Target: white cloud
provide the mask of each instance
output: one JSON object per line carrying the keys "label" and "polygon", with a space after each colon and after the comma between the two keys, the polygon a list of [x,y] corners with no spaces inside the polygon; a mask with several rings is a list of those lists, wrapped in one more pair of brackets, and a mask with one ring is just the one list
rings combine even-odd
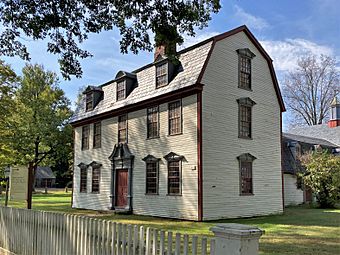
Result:
{"label": "white cloud", "polygon": [[267,40],[261,41],[262,45],[271,57],[273,60],[274,65],[276,70],[285,72],[286,71],[291,71],[296,69],[298,60],[307,54],[313,54],[317,56],[322,55],[334,55],[334,50],[330,47],[322,45],[317,44],[313,42],[303,39],[297,38],[295,39],[286,39],[282,41],[273,41]]}
{"label": "white cloud", "polygon": [[263,30],[269,28],[270,26],[267,22],[267,21],[260,17],[257,17],[244,11],[242,8],[237,5],[234,6],[235,10],[235,16],[240,22],[245,24],[246,25],[250,28],[256,30]]}
{"label": "white cloud", "polygon": [[212,32],[198,31],[200,32],[196,32],[196,36],[192,37],[187,35],[184,36],[184,42],[179,48],[179,50],[186,48],[195,44],[201,42],[218,34],[221,34],[218,32]]}

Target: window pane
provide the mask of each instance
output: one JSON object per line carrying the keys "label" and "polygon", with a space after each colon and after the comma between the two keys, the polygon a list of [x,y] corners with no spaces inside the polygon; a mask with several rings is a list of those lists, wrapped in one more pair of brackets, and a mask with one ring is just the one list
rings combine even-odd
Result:
{"label": "window pane", "polygon": [[243,56],[240,56],[239,60],[240,62],[240,69],[239,78],[240,82],[239,86],[242,88],[251,89],[251,59],[247,57]]}
{"label": "window pane", "polygon": [[169,135],[178,134],[180,134],[182,131],[182,116],[181,101],[175,101],[177,102],[169,103]]}
{"label": "window pane", "polygon": [[127,115],[122,115],[118,117],[118,142],[121,143],[127,142]]}
{"label": "window pane", "polygon": [[83,126],[82,129],[82,145],[81,143],[82,150],[87,149],[89,149],[89,126]]}
{"label": "window pane", "polygon": [[81,168],[80,171],[80,192],[86,192],[87,190],[87,169],[85,168]]}
{"label": "window pane", "polygon": [[125,81],[121,81],[117,83],[117,101],[125,99],[126,95],[126,88]]}
{"label": "window pane", "polygon": [[180,194],[181,192],[181,179],[180,166],[180,162],[178,161],[173,161],[168,163],[168,193],[171,194]]}
{"label": "window pane", "polygon": [[240,183],[241,187],[241,194],[251,194],[253,193],[252,188],[252,162],[241,162],[241,167],[240,171],[241,171],[240,175],[241,179]]}
{"label": "window pane", "polygon": [[167,72],[168,64],[166,63],[163,64],[158,66],[156,66],[156,88],[164,86],[168,84],[168,74]]}
{"label": "window pane", "polygon": [[147,111],[147,137],[150,138],[154,138],[159,136],[158,123],[159,112],[159,108],[157,105],[156,107],[148,108]]}
{"label": "window pane", "polygon": [[99,192],[100,188],[100,168],[98,167],[94,168],[93,167],[92,174],[92,192]]}
{"label": "window pane", "polygon": [[86,94],[86,111],[92,110],[93,108],[93,93],[89,93],[91,94]]}
{"label": "window pane", "polygon": [[146,193],[149,194],[157,194],[158,192],[158,172],[157,167],[158,163],[156,162],[147,162],[146,165]]}
{"label": "window pane", "polygon": [[251,138],[251,108],[250,106],[240,105],[239,108],[240,113],[239,120],[239,136],[242,137],[246,137]]}
{"label": "window pane", "polygon": [[94,124],[94,129],[93,133],[94,131],[93,142],[93,146],[94,148],[98,148],[101,147],[101,123],[99,122]]}

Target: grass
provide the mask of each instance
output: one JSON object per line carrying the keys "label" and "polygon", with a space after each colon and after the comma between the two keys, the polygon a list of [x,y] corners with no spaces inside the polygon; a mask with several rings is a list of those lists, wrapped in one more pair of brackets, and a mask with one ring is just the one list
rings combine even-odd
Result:
{"label": "grass", "polygon": [[[33,210],[56,211],[66,213],[72,213],[130,224],[136,224],[185,233],[212,236],[209,228],[219,223],[238,223],[258,226],[266,231],[265,235],[260,239],[260,254],[271,255],[271,254],[294,255],[309,255],[313,254],[322,255],[340,254],[340,209],[317,209],[304,206],[286,208],[284,215],[275,215],[244,219],[238,219],[204,222],[202,223],[143,216],[129,215],[117,215],[109,213],[99,212],[88,210],[79,210],[70,208],[71,194],[62,192],[57,192],[48,194],[35,194],[33,200]],[[25,202],[16,202],[10,201],[10,206],[24,208]],[[3,204],[3,198],[1,198],[0,204]]]}

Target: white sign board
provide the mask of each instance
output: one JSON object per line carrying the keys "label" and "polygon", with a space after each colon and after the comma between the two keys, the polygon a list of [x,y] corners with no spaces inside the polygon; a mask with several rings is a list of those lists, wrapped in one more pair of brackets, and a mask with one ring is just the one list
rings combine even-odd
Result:
{"label": "white sign board", "polygon": [[27,199],[28,179],[28,166],[12,166],[10,170],[10,199],[13,200],[25,200]]}
{"label": "white sign board", "polygon": [[10,177],[10,168],[8,165],[6,168],[5,166],[4,172],[5,178]]}

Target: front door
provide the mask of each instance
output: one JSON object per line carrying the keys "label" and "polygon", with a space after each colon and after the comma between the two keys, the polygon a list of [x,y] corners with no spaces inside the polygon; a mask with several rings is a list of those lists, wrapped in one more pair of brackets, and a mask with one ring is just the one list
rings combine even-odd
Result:
{"label": "front door", "polygon": [[128,184],[128,170],[126,169],[120,169],[122,170],[117,170],[116,177],[116,207],[125,207],[127,204]]}

